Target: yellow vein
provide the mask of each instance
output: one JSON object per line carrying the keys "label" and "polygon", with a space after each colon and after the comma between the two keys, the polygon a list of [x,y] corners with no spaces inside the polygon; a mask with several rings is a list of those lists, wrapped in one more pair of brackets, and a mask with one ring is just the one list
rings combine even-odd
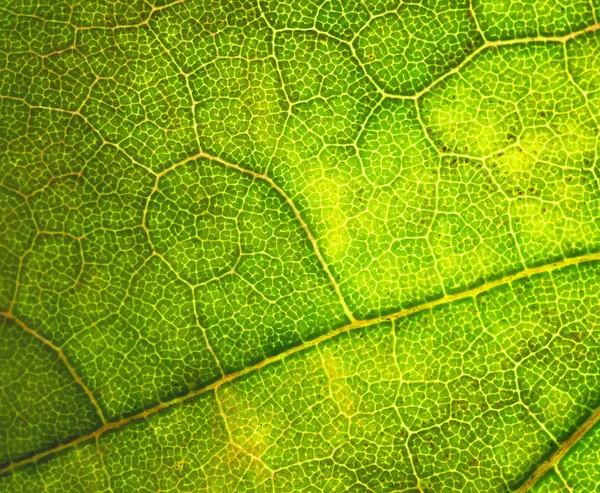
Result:
{"label": "yellow vein", "polygon": [[594,425],[600,421],[600,408],[598,408],[575,432],[566,439],[552,455],[535,470],[532,474],[514,493],[523,493],[528,491],[551,469],[559,463],[566,454]]}
{"label": "yellow vein", "polygon": [[[453,294],[387,315],[363,320],[357,320],[309,341],[267,358],[260,362],[234,373],[228,374],[217,380],[201,388],[192,391],[187,394],[156,405],[139,413],[114,422],[108,422],[96,431],[32,456],[10,464],[0,470],[0,476],[27,464],[32,463],[61,451],[98,437],[108,431],[118,429],[130,423],[142,420],[160,411],[185,402],[195,397],[217,389],[223,385],[251,373],[329,340],[341,334],[349,332],[355,329],[394,320],[427,310],[459,300],[475,297],[482,293],[497,287],[539,274],[551,272],[558,269],[587,262],[600,260],[600,252],[567,259],[536,267],[525,269],[519,272],[481,285],[475,288],[459,293]],[[559,458],[565,453],[592,424],[600,418],[600,410],[594,414],[593,423],[591,419],[566,442],[561,447],[562,453]],[[527,489],[522,489],[515,493],[521,493]]]}
{"label": "yellow vein", "polygon": [[88,396],[103,424],[106,425],[107,421],[93,393],[86,385],[65,356],[61,348],[57,346],[33,329],[28,326],[11,312],[0,312],[0,316],[12,321],[19,325],[23,330],[32,335],[39,340],[45,345],[51,348],[57,354],[59,358],[66,367],[76,382],[84,391]]}

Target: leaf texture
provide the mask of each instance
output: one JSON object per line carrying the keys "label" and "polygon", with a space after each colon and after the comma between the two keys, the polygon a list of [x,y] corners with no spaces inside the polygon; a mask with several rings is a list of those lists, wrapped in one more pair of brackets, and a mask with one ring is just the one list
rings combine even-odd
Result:
{"label": "leaf texture", "polygon": [[592,493],[600,490],[600,133],[600,3],[596,0],[345,1],[137,0],[7,0],[0,8],[0,491],[5,492],[445,492]]}

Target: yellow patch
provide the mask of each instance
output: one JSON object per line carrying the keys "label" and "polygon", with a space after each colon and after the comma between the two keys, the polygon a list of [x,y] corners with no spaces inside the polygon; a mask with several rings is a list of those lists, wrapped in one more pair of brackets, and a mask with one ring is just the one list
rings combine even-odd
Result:
{"label": "yellow patch", "polygon": [[248,401],[231,386],[222,395],[223,411],[234,442],[242,448],[247,453],[254,457],[261,458],[268,446],[268,438],[273,427],[264,410],[258,409],[248,403]]}
{"label": "yellow patch", "polygon": [[497,166],[500,172],[506,175],[512,175],[530,172],[535,167],[536,159],[528,153],[524,152],[520,147],[511,147],[499,156],[494,157],[493,160]]}

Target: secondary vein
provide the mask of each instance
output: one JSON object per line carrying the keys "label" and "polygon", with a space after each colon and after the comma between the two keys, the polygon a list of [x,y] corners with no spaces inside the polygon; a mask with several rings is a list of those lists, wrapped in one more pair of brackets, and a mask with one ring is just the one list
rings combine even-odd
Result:
{"label": "secondary vein", "polygon": [[0,312],[0,316],[5,318],[14,322],[27,332],[39,340],[45,345],[51,348],[58,356],[61,361],[68,370],[78,385],[84,390],[95,409],[100,419],[105,426],[108,423],[92,391],[87,386],[63,353],[62,349],[53,343],[38,332],[28,326],[11,312]]}

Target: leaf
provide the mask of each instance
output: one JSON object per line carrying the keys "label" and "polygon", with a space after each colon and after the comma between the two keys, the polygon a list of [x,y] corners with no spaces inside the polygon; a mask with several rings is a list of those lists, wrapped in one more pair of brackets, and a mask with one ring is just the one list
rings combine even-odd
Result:
{"label": "leaf", "polygon": [[90,1],[9,0],[0,12],[0,492],[266,491],[387,492],[596,492],[600,487],[600,81],[599,1],[492,1],[239,2],[210,0]]}

